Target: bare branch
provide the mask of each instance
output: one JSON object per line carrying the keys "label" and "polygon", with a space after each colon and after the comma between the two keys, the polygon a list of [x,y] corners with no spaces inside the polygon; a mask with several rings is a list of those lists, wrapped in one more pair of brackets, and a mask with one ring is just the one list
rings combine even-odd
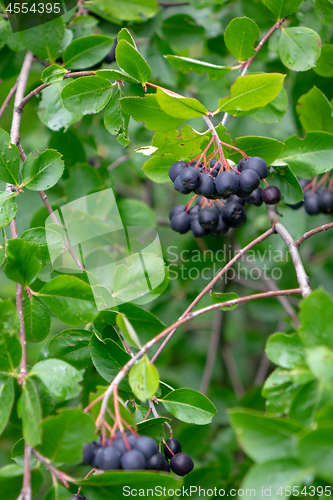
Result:
{"label": "bare branch", "polygon": [[278,233],[285,243],[288,249],[293,262],[294,267],[296,272],[297,280],[302,291],[302,297],[305,297],[311,293],[311,289],[308,283],[309,279],[306,273],[301,259],[299,254],[297,245],[285,227],[281,223],[278,218],[276,212],[276,205],[267,205],[267,212],[271,223],[273,228],[275,228],[276,233]]}
{"label": "bare branch", "polygon": [[4,101],[0,109],[0,119],[7,108],[10,102],[16,91],[17,87],[17,81],[13,87],[12,87]]}
{"label": "bare branch", "polygon": [[327,230],[333,228],[333,222],[331,222],[318,227],[305,233],[303,236],[296,241],[295,240],[295,245],[297,248],[305,241],[312,236],[319,233]]}
{"label": "bare branch", "polygon": [[66,488],[68,488],[68,483],[70,482],[74,483],[75,479],[64,472],[59,470],[52,465],[50,460],[46,457],[44,456],[34,448],[31,448],[31,452],[33,453],[37,460],[47,467],[51,474],[52,475],[56,477],[63,483]]}

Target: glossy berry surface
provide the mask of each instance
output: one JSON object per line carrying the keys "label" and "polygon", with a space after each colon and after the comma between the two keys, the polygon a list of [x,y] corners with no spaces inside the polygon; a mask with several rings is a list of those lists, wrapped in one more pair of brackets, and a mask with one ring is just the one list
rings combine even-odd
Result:
{"label": "glossy berry surface", "polygon": [[99,469],[108,470],[115,470],[119,468],[120,464],[120,455],[116,449],[112,447],[104,447],[99,448],[96,454],[93,462],[93,466]]}
{"label": "glossy berry surface", "polygon": [[202,209],[199,213],[198,218],[198,220],[202,227],[209,229],[217,226],[219,219],[219,214],[216,208],[212,206],[208,207],[206,207]]}
{"label": "glossy berry surface", "polygon": [[173,216],[179,213],[185,212],[186,208],[184,205],[175,205],[171,210],[169,213],[169,220],[171,220]]}
{"label": "glossy berry surface", "polygon": [[278,203],[281,199],[281,194],[280,189],[276,186],[269,186],[263,190],[262,195],[263,201],[268,205],[272,205]]}
{"label": "glossy berry surface", "polygon": [[208,235],[209,233],[209,229],[204,228],[199,222],[198,219],[198,217],[192,217],[190,225],[192,233],[195,238],[203,238],[203,237]]}
{"label": "glossy berry surface", "polygon": [[212,195],[214,193],[215,189],[215,185],[214,181],[211,176],[207,173],[201,173],[199,177],[199,182],[196,188],[195,189],[195,193],[201,195],[207,196],[208,197]]}
{"label": "glossy berry surface", "polygon": [[312,193],[305,197],[304,206],[306,212],[310,215],[316,215],[320,213],[320,207],[319,198],[317,194],[312,194]]}
{"label": "glossy berry surface", "polygon": [[239,176],[239,187],[242,191],[250,193],[259,187],[260,183],[260,178],[256,172],[252,170],[249,169],[245,170],[243,169]]}
{"label": "glossy berry surface", "polygon": [[146,460],[143,454],[139,452],[136,448],[132,450],[128,451],[123,454],[120,460],[120,463],[123,470],[136,470],[145,469],[145,464]]}
{"label": "glossy berry surface", "polygon": [[147,460],[146,465],[146,469],[149,470],[165,470],[166,466],[166,459],[165,457],[162,453],[158,452],[157,453],[153,455]]}
{"label": "glossy berry surface", "polygon": [[193,189],[186,187],[181,181],[180,176],[179,174],[175,180],[174,185],[175,190],[176,190],[182,194],[189,194],[192,190]]}
{"label": "glossy berry surface", "polygon": [[144,456],[146,460],[150,458],[150,457],[158,452],[158,447],[155,441],[151,438],[147,436],[144,436],[137,438],[133,445],[133,447],[137,450]]}
{"label": "glossy berry surface", "polygon": [[255,171],[261,179],[266,178],[268,174],[268,168],[267,164],[262,158],[258,157],[250,157],[243,165],[243,169],[244,171],[248,169]]}
{"label": "glossy berry surface", "polygon": [[171,220],[171,228],[175,231],[181,234],[184,234],[188,232],[190,228],[190,217],[188,213],[186,212],[181,212],[174,215]]}
{"label": "glossy berry surface", "polygon": [[236,193],[239,187],[239,178],[238,180],[239,175],[233,172],[226,171],[220,173],[215,180],[215,184],[217,192],[222,195],[222,197],[226,198]]}
{"label": "glossy berry surface", "polygon": [[185,168],[187,168],[187,163],[184,161],[177,161],[170,167],[169,172],[169,176],[173,183],[175,180]]}
{"label": "glossy berry surface", "polygon": [[163,450],[164,454],[167,459],[171,459],[173,456],[181,452],[181,444],[176,438],[172,437],[171,437],[166,440],[166,442],[167,446],[164,445]]}
{"label": "glossy berry surface", "polygon": [[184,476],[186,475],[193,470],[194,465],[192,459],[185,453],[180,453],[173,457],[170,461],[170,467],[172,471],[176,474],[180,476]]}
{"label": "glossy berry surface", "polygon": [[245,223],[246,219],[246,215],[243,208],[240,204],[236,203],[228,203],[223,207],[222,217],[228,226],[235,228],[240,226]]}
{"label": "glossy berry surface", "polygon": [[211,229],[210,232],[213,236],[221,236],[227,234],[227,233],[230,228],[229,226],[221,216],[218,223],[218,224],[216,227]]}
{"label": "glossy berry surface", "polygon": [[261,206],[263,202],[262,195],[262,188],[259,187],[255,190],[245,199],[246,203],[251,204],[249,205]]}
{"label": "glossy berry surface", "polygon": [[246,158],[242,158],[239,162],[237,166],[237,170],[240,172],[242,172],[243,169],[247,160]]}
{"label": "glossy berry surface", "polygon": [[198,186],[199,182],[200,175],[198,170],[193,167],[189,167],[181,171],[179,177],[182,184],[182,185],[191,190],[195,189]]}

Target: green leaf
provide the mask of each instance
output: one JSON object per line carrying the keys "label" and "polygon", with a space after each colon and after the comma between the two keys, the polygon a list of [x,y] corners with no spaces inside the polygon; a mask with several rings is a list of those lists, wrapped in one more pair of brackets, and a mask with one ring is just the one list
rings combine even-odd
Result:
{"label": "green leaf", "polygon": [[141,22],[145,19],[148,19],[156,15],[158,7],[156,0],[119,0],[116,2],[109,2],[109,0],[89,0],[87,4],[89,10],[107,19],[113,21],[115,19],[123,21],[137,21]]}
{"label": "green leaf", "polygon": [[332,385],[333,381],[333,351],[326,346],[313,346],[306,351],[306,361],[309,368],[315,377],[323,384]]}
{"label": "green leaf", "polygon": [[163,34],[169,43],[173,46],[175,46],[179,49],[184,49],[197,44],[201,43],[205,31],[204,27],[197,24],[194,18],[186,14],[176,14],[164,20],[162,27]]}
{"label": "green leaf", "polygon": [[154,211],[147,205],[139,200],[128,198],[123,198],[118,204],[119,212],[124,226],[137,226],[156,227],[156,217]]}
{"label": "green leaf", "polygon": [[244,61],[253,56],[257,52],[252,48],[259,36],[260,31],[257,25],[253,20],[246,17],[239,17],[232,20],[227,27],[224,33],[224,37],[225,43],[229,51],[235,56],[238,61]]}
{"label": "green leaf", "polygon": [[333,431],[332,421],[319,424],[319,428],[316,429],[303,434],[300,438],[299,443],[299,452],[301,461],[304,466],[310,468],[315,472],[317,476],[329,482],[333,481],[333,442],[332,435],[333,437],[332,429]]}
{"label": "green leaf", "polygon": [[23,307],[25,328],[26,340],[29,342],[40,342],[46,338],[50,332],[50,326],[51,322],[50,317],[43,305],[37,301],[33,295],[23,300]]}
{"label": "green leaf", "polygon": [[38,258],[39,249],[37,244],[26,241],[19,238],[8,240],[7,247],[7,259],[4,268],[4,272],[9,279],[18,283],[25,287],[30,285],[37,277],[42,266]]}
{"label": "green leaf", "polygon": [[281,60],[286,67],[295,71],[306,71],[313,67],[320,55],[321,49],[321,40],[318,34],[310,28],[302,27],[294,27],[290,28],[282,28],[282,30],[279,41],[279,53]]}
{"label": "green leaf", "polygon": [[263,3],[272,11],[274,15],[281,19],[291,14],[296,11],[303,1],[304,0],[263,0]]}
{"label": "green leaf", "polygon": [[155,156],[151,158],[145,162],[142,168],[147,177],[156,183],[165,183],[171,181],[168,174],[170,168],[173,163],[177,161],[176,155],[166,153],[166,154],[162,156]]}
{"label": "green leaf", "polygon": [[19,182],[19,178],[20,160],[19,151],[16,145],[11,144],[10,137],[8,133],[4,130],[0,128],[0,180],[18,186]]}
{"label": "green leaf", "polygon": [[[288,165],[273,165],[274,169],[274,173],[269,174],[269,180],[280,189],[282,196],[283,202],[290,204],[295,204],[304,199],[303,192],[298,180]],[[279,163],[278,159],[275,163]]]}
{"label": "green leaf", "polygon": [[136,49],[137,48],[134,40],[127,28],[122,28],[119,32],[117,36],[117,41],[124,40],[126,41]]}
{"label": "green leaf", "polygon": [[4,300],[0,300],[0,336],[7,334],[11,336],[15,335],[18,333],[20,326],[20,322],[19,317],[17,311],[15,307],[9,299]]}
{"label": "green leaf", "polygon": [[[331,78],[329,77],[333,77],[333,45],[327,44],[322,46],[321,53],[313,69],[315,73],[321,76]],[[333,9],[332,11],[332,27],[333,25]]]}
{"label": "green leaf", "polygon": [[332,168],[333,140],[333,135],[327,132],[317,131],[307,133],[304,139],[300,139],[295,135],[290,137],[286,140],[284,149],[279,158],[288,164],[296,176],[305,178],[312,177],[331,169]]}
{"label": "green leaf", "polygon": [[137,429],[139,434],[142,435],[151,437],[158,442],[162,441],[165,436],[165,433],[163,429],[163,422],[169,422],[172,420],[165,417],[157,417],[155,418],[147,419],[137,424]]}
{"label": "green leaf", "polygon": [[14,401],[14,383],[12,377],[5,377],[1,376],[0,379],[0,436],[5,428],[8,422],[9,418],[11,414],[12,408]]}
{"label": "green leaf", "polygon": [[153,397],[158,389],[159,385],[159,377],[158,372],[154,365],[151,363],[146,355],[144,355],[141,360],[130,369],[128,377],[129,383],[133,393],[139,400],[143,402]]}
{"label": "green leaf", "polygon": [[60,334],[53,336],[48,346],[49,357],[54,358],[61,359],[69,363],[79,370],[81,370],[88,367],[91,362],[90,349],[90,341],[93,334],[89,331],[81,329],[69,329],[61,332]]}
{"label": "green leaf", "polygon": [[189,160],[202,152],[204,140],[208,142],[209,139],[207,135],[199,133],[187,124],[180,131],[176,130],[165,133],[158,132],[154,134],[152,146],[158,149],[153,153],[159,156],[164,156],[168,154],[172,151],[172,154],[176,156],[178,160],[185,159]]}
{"label": "green leaf", "polygon": [[42,99],[39,104],[38,116],[42,123],[52,130],[57,131],[63,128],[67,128],[74,123],[80,120],[83,114],[76,111],[72,112],[65,108],[61,99],[61,90],[70,82],[74,79],[67,79],[52,85],[51,85],[42,91]]}
{"label": "green leaf", "polygon": [[297,460],[291,459],[280,459],[276,460],[272,460],[265,463],[257,464],[252,466],[245,476],[241,484],[241,488],[245,491],[255,491],[257,499],[265,499],[268,495],[271,500],[281,500],[281,498],[288,497],[284,494],[286,486],[292,490],[294,485],[300,487],[304,482],[309,473],[309,470],[301,466]]}
{"label": "green leaf", "polygon": [[90,322],[97,316],[98,312],[96,308],[93,294],[90,286],[78,278],[64,275],[65,276],[59,276],[44,285],[43,287],[36,295],[41,302],[57,317],[67,324],[73,326],[78,326]]}
{"label": "green leaf", "polygon": [[118,327],[122,333],[125,340],[131,345],[137,348],[141,349],[141,344],[138,336],[135,330],[130,322],[125,315],[119,314],[116,317],[116,323]]}
{"label": "green leaf", "polygon": [[54,462],[59,462],[67,464],[77,464],[81,463],[82,459],[83,444],[86,442],[91,442],[95,440],[96,436],[94,432],[95,427],[92,418],[78,409],[61,409],[58,415],[49,417],[42,422],[43,436],[43,443],[38,447],[38,451]]}
{"label": "green leaf", "polygon": [[0,192],[0,227],[3,227],[7,225],[14,219],[16,215],[17,207],[15,199],[18,193],[16,192],[13,193],[9,192]]}
{"label": "green leaf", "polygon": [[333,5],[332,0],[315,0],[315,11],[318,18],[325,26],[333,27]]}
{"label": "green leaf", "polygon": [[64,107],[73,113],[81,113],[84,115],[97,113],[105,107],[111,97],[112,91],[112,84],[105,78],[93,75],[79,78],[67,84],[61,91],[61,97]]}
{"label": "green leaf", "polygon": [[57,64],[53,64],[53,65],[47,67],[42,73],[41,79],[43,83],[47,83],[49,84],[58,82],[62,80],[63,80],[64,76],[66,73],[66,69],[65,69]]}
{"label": "green leaf", "polygon": [[288,96],[286,91],[283,88],[276,98],[258,111],[251,115],[251,117],[260,123],[266,123],[271,124],[280,122],[284,116],[288,108]]}
{"label": "green leaf", "polygon": [[72,41],[66,48],[63,54],[63,63],[66,68],[80,70],[91,67],[103,59],[108,54],[112,47],[114,38],[100,35],[91,35],[82,37]]}
{"label": "green leaf", "polygon": [[17,335],[10,336],[6,335],[0,336],[0,371],[3,372],[15,373],[15,368],[20,364],[22,354],[22,350],[20,342]]}
{"label": "green leaf", "polygon": [[107,79],[111,81],[125,81],[131,83],[138,83],[136,79],[132,78],[131,76],[124,72],[120,70],[116,69],[100,69],[95,72],[96,75]]}
{"label": "green leaf", "polygon": [[59,233],[55,230],[42,228],[43,227],[35,228],[26,230],[21,236],[22,240],[37,244],[39,248],[38,257],[42,262],[43,267],[49,263],[50,263],[50,251],[52,254],[53,258],[58,255],[62,254],[64,247],[64,240]]}
{"label": "green leaf", "polygon": [[149,79],[151,75],[151,71],[147,63],[138,51],[129,43],[123,39],[118,42],[115,53],[116,57],[116,61],[118,65],[124,72],[128,74],[139,82],[144,86]]}
{"label": "green leaf", "polygon": [[[216,304],[221,303],[226,301],[238,299],[238,295],[235,293],[227,293],[215,292],[211,292],[210,295],[211,301],[212,299],[213,304]],[[222,307],[218,309],[225,311],[229,311],[235,309],[237,306],[237,304],[228,306]]]}
{"label": "green leaf", "polygon": [[253,410],[241,409],[229,409],[230,420],[238,441],[246,453],[256,462],[262,463],[273,459],[290,458],[296,458],[297,454],[296,441],[293,436],[302,429],[302,425],[295,421],[268,417],[259,412]]}
{"label": "green leaf", "polygon": [[333,133],[333,119],[332,114],[333,110],[329,101],[322,92],[315,85],[310,91],[299,98],[296,108],[301,123],[305,131],[313,131],[315,130]]}
{"label": "green leaf", "polygon": [[31,153],[30,153],[23,165],[22,170],[22,186],[34,191],[47,190],[55,185],[62,175],[64,168],[64,162],[61,158],[62,154],[52,149],[48,149],[41,153],[35,159]]}
{"label": "green leaf", "polygon": [[[115,342],[110,339],[105,339],[102,341],[95,335],[91,336],[90,351],[93,363],[98,372],[107,382],[111,382],[122,368],[130,359],[130,355]],[[126,385],[128,387],[127,382]]]}
{"label": "green leaf", "polygon": [[41,423],[42,417],[42,413],[40,401],[37,389],[32,381],[28,379],[26,379],[22,387],[22,394],[18,402],[17,412],[22,421],[24,439],[30,446],[34,447],[41,443],[42,435]]}
{"label": "green leaf", "polygon": [[20,31],[19,35],[21,40],[27,49],[34,53],[38,57],[43,60],[47,60],[52,63],[57,59],[59,51],[61,50],[61,44],[65,34],[65,26],[62,18],[60,16],[50,21],[31,28]]}
{"label": "green leaf", "polygon": [[[236,146],[243,151],[249,156],[258,156],[264,159],[269,166],[277,158],[278,158],[281,153],[283,149],[284,145],[283,143],[271,138],[256,136],[248,136],[244,137],[240,137],[235,140]],[[240,154],[235,152],[232,149],[228,156],[236,163],[243,157]]]}
{"label": "green leaf", "polygon": [[208,398],[199,392],[192,389],[184,388],[182,389],[176,389],[165,396],[161,401],[168,412],[178,419],[184,422],[200,425],[205,425],[210,423],[213,417],[217,412],[215,406],[210,402]]}
{"label": "green leaf", "polygon": [[186,57],[182,57],[173,55],[164,56],[171,65],[176,68],[179,72],[183,73],[187,73],[194,72],[198,74],[207,73],[209,79],[213,81],[218,80],[222,78],[232,70],[233,68],[229,66],[221,66],[198,60]]}
{"label": "green leaf", "polygon": [[275,333],[268,338],[265,349],[267,357],[274,363],[284,368],[292,369],[305,364],[305,360],[302,342],[297,334],[288,335],[283,333]]}
{"label": "green leaf", "polygon": [[67,400],[76,397],[80,393],[82,388],[79,384],[83,378],[82,374],[76,369],[65,361],[56,359],[50,359],[41,361],[34,365],[29,374],[29,376],[36,376],[42,381],[48,391],[53,397]]}
{"label": "green leaf", "polygon": [[111,134],[116,136],[119,143],[124,147],[128,145],[130,141],[128,137],[128,133],[129,115],[123,112],[120,106],[120,99],[123,94],[119,89],[112,97],[108,105],[105,110],[104,115],[104,124],[106,128]]}
{"label": "green leaf", "polygon": [[185,120],[199,117],[205,115],[209,115],[206,109],[200,102],[193,98],[187,98],[173,93],[169,91],[158,88],[156,94],[158,103],[162,110],[166,113],[173,117],[178,119]]}
{"label": "green leaf", "polygon": [[157,98],[155,94],[148,94],[144,98],[138,97],[125,97],[120,100],[120,104],[123,111],[127,114],[132,116],[135,121],[139,122],[144,121],[146,129],[163,132],[175,129],[181,126],[185,120],[173,118],[162,110],[157,101]]}
{"label": "green leaf", "polygon": [[[16,500],[20,494],[22,487],[22,478],[25,467],[12,463],[0,468],[0,487],[2,495],[8,500]],[[43,477],[40,471],[35,470],[31,474],[31,482],[32,490],[34,494],[39,492],[42,486],[43,481]]]}
{"label": "green leaf", "polygon": [[321,289],[319,289],[312,292],[311,294],[301,301],[299,318],[302,326],[299,330],[299,334],[302,341],[305,346],[310,347],[321,345],[325,345],[332,349],[333,349],[333,302],[330,296]]}
{"label": "green leaf", "polygon": [[248,75],[238,77],[231,88],[230,97],[226,97],[219,101],[219,107],[218,111],[226,111],[230,114],[235,114],[239,111],[244,111],[258,108],[266,105],[277,97],[281,90],[285,76],[278,73],[268,73],[270,74]]}

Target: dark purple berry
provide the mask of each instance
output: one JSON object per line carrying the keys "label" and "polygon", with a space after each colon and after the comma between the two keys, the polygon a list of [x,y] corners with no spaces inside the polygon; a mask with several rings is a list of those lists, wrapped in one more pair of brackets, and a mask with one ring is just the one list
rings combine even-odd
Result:
{"label": "dark purple berry", "polygon": [[184,205],[175,205],[171,210],[169,214],[169,219],[171,220],[173,216],[179,213],[185,212],[186,208]]}
{"label": "dark purple berry", "polygon": [[200,207],[197,205],[196,205],[191,208],[190,209],[188,213],[189,213],[191,220],[194,217],[198,218],[197,217],[200,210]]}
{"label": "dark purple berry", "polygon": [[[128,451],[123,454],[120,460],[120,463],[123,470],[141,470],[145,468],[145,464],[146,460],[142,453],[136,449],[135,449]],[[140,439],[139,437],[138,440]]]}
{"label": "dark purple berry", "polygon": [[190,217],[188,213],[186,212],[182,212],[176,214],[172,217],[170,225],[173,230],[181,234],[184,234],[188,232],[190,228]]}
{"label": "dark purple berry", "polygon": [[164,469],[165,471],[170,473],[171,470],[169,462],[166,460],[165,461],[165,469]]}
{"label": "dark purple berry", "polygon": [[162,453],[158,452],[156,454],[152,455],[148,461],[146,463],[146,469],[149,470],[165,470],[166,466],[166,460],[165,456]]}
{"label": "dark purple berry", "polygon": [[133,447],[134,448],[140,452],[145,458],[147,460],[153,455],[157,453],[158,451],[158,446],[155,441],[150,437],[146,436],[142,436],[135,440]]}
{"label": "dark purple berry", "polygon": [[216,167],[217,160],[212,160],[210,163],[210,167],[209,174],[213,176],[214,177],[216,177],[221,168],[221,163],[219,163]]}
{"label": "dark purple berry", "polygon": [[120,464],[120,455],[116,449],[112,447],[106,446],[108,447],[103,447],[99,448],[95,455],[93,462],[93,466],[99,469],[108,470],[115,470],[119,468]]}
{"label": "dark purple berry", "polygon": [[236,193],[239,187],[239,178],[238,180],[239,175],[233,172],[229,171],[223,171],[216,177],[215,182],[216,189],[219,194],[225,198],[226,198]]}
{"label": "dark purple berry", "polygon": [[249,170],[244,170],[240,173],[239,178],[239,186],[242,191],[250,193],[254,191],[255,189],[259,187],[260,183],[260,178],[256,172],[252,170],[248,169]]}
{"label": "dark purple berry", "polygon": [[166,442],[167,446],[165,444],[163,449],[165,457],[165,458],[170,459],[175,455],[181,452],[181,443],[175,438],[172,437],[168,438]]}
{"label": "dark purple berry", "polygon": [[83,458],[82,463],[83,465],[87,465],[92,464],[94,457],[95,453],[100,446],[100,444],[96,442],[91,442],[93,443],[85,443],[83,449]]}
{"label": "dark purple berry", "polygon": [[127,449],[124,441],[123,438],[113,439],[112,447],[116,449],[120,455],[121,455],[127,451]]}
{"label": "dark purple berry", "polygon": [[179,174],[186,168],[187,168],[187,163],[184,161],[177,161],[170,167],[169,172],[169,176],[173,183],[174,182]]}
{"label": "dark purple berry", "polygon": [[210,232],[213,236],[221,236],[227,234],[229,227],[228,225],[222,217],[220,217],[218,225],[214,228],[211,229]]}
{"label": "dark purple berry", "polygon": [[270,186],[266,188],[265,188],[262,193],[262,198],[265,203],[269,205],[272,205],[278,203],[281,199],[281,194],[280,189],[276,186]]}
{"label": "dark purple berry", "polygon": [[246,215],[243,208],[240,204],[236,203],[227,203],[223,208],[222,216],[227,225],[231,227],[239,227],[245,223],[246,221]]}
{"label": "dark purple berry", "polygon": [[192,459],[185,453],[180,453],[173,457],[170,461],[170,467],[172,471],[176,474],[180,476],[184,476],[190,472],[191,472],[194,466]]}
{"label": "dark purple berry", "polygon": [[303,206],[304,202],[305,201],[301,201],[295,204],[286,204],[286,205],[294,210],[296,210]]}
{"label": "dark purple berry", "polygon": [[263,191],[261,187],[259,187],[251,193],[245,200],[248,204],[257,206],[261,206],[263,202],[262,195],[262,191]]}
{"label": "dark purple berry", "polygon": [[261,179],[266,178],[268,174],[268,168],[267,164],[262,158],[258,157],[251,157],[244,163],[243,167],[243,171],[250,169],[256,172],[260,178]]}
{"label": "dark purple berry", "polygon": [[[232,195],[229,199],[228,197],[227,203],[235,202],[238,203],[243,206],[245,204],[245,200],[244,198],[248,197],[248,193],[243,193],[247,195],[242,198],[237,195]],[[238,193],[240,190],[237,191],[237,192]]]}
{"label": "dark purple berry", "polygon": [[239,162],[237,166],[238,171],[241,172],[243,169],[247,160],[246,158],[242,158]]}
{"label": "dark purple berry", "polygon": [[199,183],[197,187],[195,188],[194,192],[197,194],[205,196],[209,196],[213,194],[215,190],[215,186],[214,181],[208,173],[201,173],[199,179]]}
{"label": "dark purple berry", "polygon": [[240,189],[238,189],[236,194],[237,198],[244,200],[243,203],[244,205],[245,201],[245,197],[246,199],[249,195],[249,192],[246,192],[239,188]]}
{"label": "dark purple berry", "polygon": [[333,212],[333,192],[326,189],[323,189],[319,197],[319,203],[320,209],[322,213],[328,214]]}
{"label": "dark purple berry", "polygon": [[182,194],[188,194],[193,190],[189,188],[188,188],[182,184],[180,177],[180,175],[178,175],[174,183],[174,186],[175,190],[176,190]]}
{"label": "dark purple berry", "polygon": [[200,175],[198,170],[193,167],[189,167],[185,169],[180,173],[180,180],[183,185],[184,186],[188,189],[193,190],[197,187],[199,183],[199,179]]}
{"label": "dark purple berry", "polygon": [[210,230],[203,227],[202,227],[198,220],[198,217],[193,216],[195,217],[191,218],[191,229],[194,237],[197,238],[202,238],[208,235]]}
{"label": "dark purple berry", "polygon": [[320,204],[318,195],[315,193],[309,193],[309,195],[305,197],[304,206],[306,212],[310,215],[316,215],[320,213]]}
{"label": "dark purple berry", "polygon": [[198,217],[198,220],[202,227],[209,229],[216,227],[218,223],[219,219],[219,214],[217,210],[214,206],[209,206],[211,207],[206,207],[200,210]]}

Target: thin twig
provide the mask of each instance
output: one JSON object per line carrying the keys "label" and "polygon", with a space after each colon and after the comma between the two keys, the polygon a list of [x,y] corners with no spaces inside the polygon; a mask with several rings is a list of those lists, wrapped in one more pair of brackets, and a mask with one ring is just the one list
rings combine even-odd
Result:
{"label": "thin twig", "polygon": [[67,489],[69,485],[68,482],[74,483],[75,479],[64,472],[57,469],[52,465],[50,460],[46,457],[44,456],[34,448],[32,448],[31,451],[34,455],[38,461],[39,461],[44,465],[45,465],[52,475],[56,476],[64,485]]}
{"label": "thin twig", "polygon": [[31,476],[30,465],[31,447],[26,443],[25,442],[24,453],[24,467],[23,484],[22,491],[23,499],[27,500],[31,500],[32,496],[31,485]]}
{"label": "thin twig", "polygon": [[221,335],[223,316],[223,311],[219,309],[216,311],[208,349],[204,371],[199,391],[204,394],[208,394],[207,393],[212,376],[219,344]]}
{"label": "thin twig", "polygon": [[319,233],[327,230],[333,228],[333,222],[331,222],[318,227],[307,232],[295,242],[295,246],[298,248],[302,243],[312,236]]}
{"label": "thin twig", "polygon": [[122,163],[129,159],[129,155],[124,155],[120,157],[108,166],[107,169],[109,172],[116,168],[118,166]]}
{"label": "thin twig", "polygon": [[[259,43],[256,48],[255,47],[256,52],[252,57],[247,60],[240,76],[245,76],[247,73],[253,61],[263,46],[268,40],[273,33],[282,25],[286,18],[286,17],[276,22],[274,25],[262,39]],[[225,124],[229,115],[228,113],[224,113],[224,115],[222,121],[222,125],[225,126]]]}
{"label": "thin twig", "polygon": [[13,87],[12,87],[4,101],[0,109],[0,119],[7,108],[10,102],[16,91],[17,87],[17,81]]}
{"label": "thin twig", "polygon": [[[252,248],[263,241],[270,236],[276,231],[272,227],[250,243],[238,252],[235,257],[228,262],[224,267],[208,284],[198,295],[182,315],[180,319],[184,318],[196,305],[206,293],[210,292],[215,284],[228,270],[237,261]],[[171,339],[176,331],[178,327],[171,331],[154,355],[151,361],[154,363],[162,351]]]}
{"label": "thin twig", "polygon": [[309,279],[306,273],[295,242],[285,227],[282,225],[277,216],[276,210],[276,206],[272,205],[267,205],[267,213],[273,228],[275,228],[276,233],[278,233],[285,243],[289,251],[296,272],[297,280],[302,291],[302,297],[305,297],[311,293],[311,289],[309,286]]}
{"label": "thin twig", "polygon": [[[271,291],[263,293],[255,294],[207,306],[191,313],[180,319],[175,323],[165,329],[143,346],[123,367],[118,373],[108,388],[103,395],[103,399],[99,415],[96,420],[96,426],[99,427],[103,424],[104,418],[108,403],[108,401],[114,390],[114,388],[118,386],[138,359],[142,357],[148,350],[169,333],[188,321],[201,315],[214,310],[224,307],[228,307],[248,302],[253,300],[271,297],[275,297],[287,295],[301,294],[301,288],[293,289],[275,291]],[[100,396],[95,401],[100,400]]]}

